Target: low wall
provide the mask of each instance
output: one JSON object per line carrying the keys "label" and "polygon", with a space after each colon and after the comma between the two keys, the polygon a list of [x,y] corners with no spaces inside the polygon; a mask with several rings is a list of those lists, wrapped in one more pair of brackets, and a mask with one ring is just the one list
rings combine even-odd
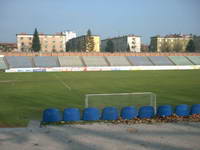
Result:
{"label": "low wall", "polygon": [[77,52],[72,52],[56,53],[32,53],[16,52],[5,52],[7,53],[3,52],[5,53],[0,53],[0,55],[9,56],[200,56],[200,53],[158,53],[154,52],[142,53],[130,53],[132,52],[128,53],[97,53],[99,52],[93,53]]}
{"label": "low wall", "polygon": [[45,68],[18,68],[8,69],[4,71],[6,72],[63,72],[80,71],[125,71],[148,70],[187,70],[200,69],[200,65],[192,65],[190,66],[122,66],[124,67],[120,66],[112,67],[114,66],[108,67],[63,67]]}

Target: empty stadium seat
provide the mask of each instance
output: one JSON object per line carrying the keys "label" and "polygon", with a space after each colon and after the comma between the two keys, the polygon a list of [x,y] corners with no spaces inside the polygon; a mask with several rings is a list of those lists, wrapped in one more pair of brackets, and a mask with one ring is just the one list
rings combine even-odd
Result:
{"label": "empty stadium seat", "polygon": [[187,56],[188,59],[195,65],[200,65],[200,56]]}
{"label": "empty stadium seat", "polygon": [[5,56],[7,62],[9,66],[9,68],[31,68],[33,67],[32,62],[32,57],[28,56]]}
{"label": "empty stadium seat", "polygon": [[128,61],[125,56],[106,56],[106,57],[109,62],[111,66],[130,66],[131,65]]}
{"label": "empty stadium seat", "polygon": [[61,68],[62,67],[80,67],[84,66],[79,56],[58,56],[58,60],[59,60]]}
{"label": "empty stadium seat", "polygon": [[101,115],[100,116],[100,112],[99,109],[95,108],[85,108],[83,112],[83,120],[86,121],[95,121],[99,120]]}
{"label": "empty stadium seat", "polygon": [[128,56],[129,61],[134,65],[137,66],[153,66],[152,62],[146,57],[144,56]]}
{"label": "empty stadium seat", "polygon": [[103,56],[82,56],[83,59],[87,67],[88,66],[108,66],[108,65]]}
{"label": "empty stadium seat", "polygon": [[0,69],[7,69],[7,67],[3,57],[0,57]]}
{"label": "empty stadium seat", "polygon": [[175,65],[167,58],[169,57],[163,56],[148,56],[148,57],[152,62],[154,65],[161,66],[166,66]]}
{"label": "empty stadium seat", "polygon": [[43,122],[50,122],[50,123],[54,122],[58,122],[62,121],[62,114],[60,110],[58,109],[52,108],[50,108],[43,111]]}
{"label": "empty stadium seat", "polygon": [[138,112],[136,108],[132,106],[130,106],[122,108],[121,113],[121,115],[122,119],[126,119],[129,120],[137,117],[138,113]]}
{"label": "empty stadium seat", "polygon": [[33,57],[35,64],[36,67],[59,67],[57,57],[55,56],[36,56],[34,57]]}
{"label": "empty stadium seat", "polygon": [[174,64],[179,65],[193,65],[186,57],[182,56],[169,56],[169,58]]}

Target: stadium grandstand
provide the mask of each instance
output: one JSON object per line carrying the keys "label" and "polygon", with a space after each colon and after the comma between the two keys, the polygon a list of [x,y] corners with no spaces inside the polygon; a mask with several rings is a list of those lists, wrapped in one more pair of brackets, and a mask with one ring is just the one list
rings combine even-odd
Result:
{"label": "stadium grandstand", "polygon": [[47,67],[47,71],[73,71],[72,67],[77,69],[74,71],[87,71],[118,70],[165,70],[188,69],[200,69],[200,53],[56,53],[46,54],[40,53],[42,54],[34,53],[2,53],[0,59],[0,69],[4,69],[8,72],[18,72],[18,68],[20,72],[26,72],[26,68],[28,68],[28,72],[34,72],[35,67],[38,72],[41,68],[43,72]]}

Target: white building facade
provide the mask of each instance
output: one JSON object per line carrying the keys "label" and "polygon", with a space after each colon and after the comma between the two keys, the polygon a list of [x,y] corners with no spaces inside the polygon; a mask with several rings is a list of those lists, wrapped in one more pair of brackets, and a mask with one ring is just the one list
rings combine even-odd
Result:
{"label": "white building facade", "polygon": [[69,40],[77,37],[76,33],[71,31],[65,31],[63,32],[62,32],[64,36],[65,34],[65,42],[68,42]]}
{"label": "white building facade", "polygon": [[113,37],[115,38],[106,39],[101,41],[101,51],[105,51],[106,46],[108,41],[111,40],[113,43],[114,47],[114,51],[117,52],[141,52],[141,38],[140,36],[130,35],[125,35],[127,36]]}

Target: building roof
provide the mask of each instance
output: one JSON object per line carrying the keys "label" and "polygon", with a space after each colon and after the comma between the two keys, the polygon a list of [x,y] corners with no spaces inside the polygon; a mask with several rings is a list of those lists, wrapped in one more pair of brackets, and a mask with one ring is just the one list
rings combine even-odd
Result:
{"label": "building roof", "polygon": [[105,39],[103,40],[102,41],[115,39],[127,37],[142,37],[137,35],[132,34],[128,34],[128,35],[119,36]]}
{"label": "building roof", "polygon": [[179,34],[171,34],[163,36],[157,35],[151,38],[191,38],[192,36],[192,34],[187,35]]}
{"label": "building roof", "polygon": [[[50,34],[38,33],[38,35],[40,35],[43,36],[41,35],[48,36],[65,36],[62,32],[58,32],[60,33]],[[16,35],[16,36],[21,35],[28,35],[33,36],[33,34],[28,34],[24,32],[23,33],[17,34]]]}

